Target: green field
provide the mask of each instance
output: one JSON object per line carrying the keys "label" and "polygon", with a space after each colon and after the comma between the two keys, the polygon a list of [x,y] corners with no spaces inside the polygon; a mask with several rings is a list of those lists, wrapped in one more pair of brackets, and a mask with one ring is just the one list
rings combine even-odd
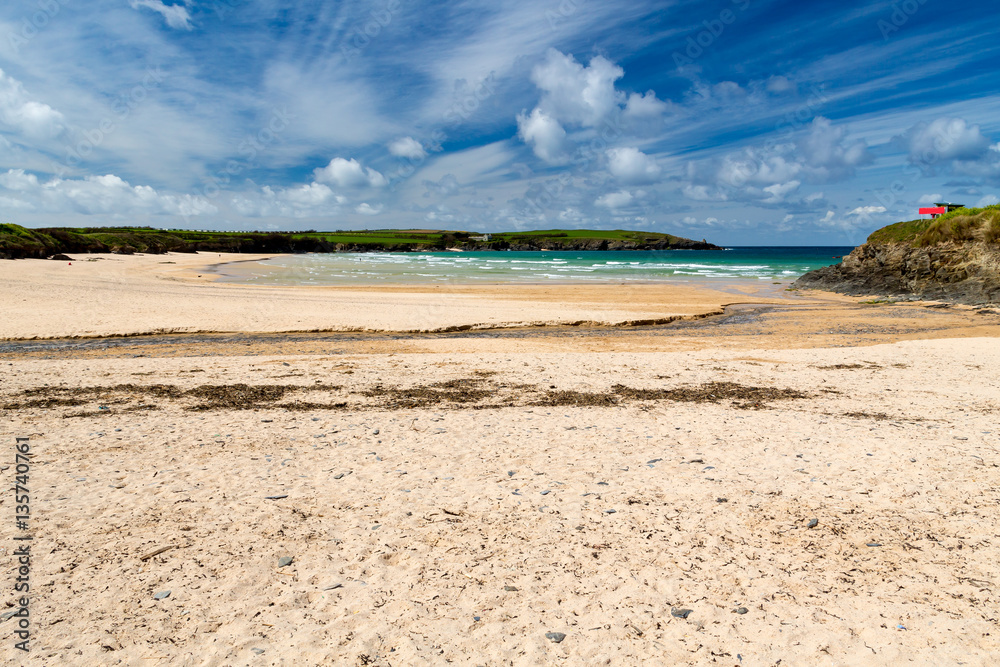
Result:
{"label": "green field", "polygon": [[0,224],[0,258],[47,257],[57,254],[96,252],[137,253],[190,252],[206,251],[223,252],[320,252],[356,251],[433,251],[456,247],[477,250],[501,250],[516,246],[520,249],[556,249],[574,247],[593,241],[622,244],[638,249],[696,243],[687,239],[667,234],[621,230],[547,230],[493,233],[487,241],[480,233],[462,231],[401,229],[349,231],[231,232],[160,229],[141,227],[83,228],[49,228],[33,229],[11,224]]}

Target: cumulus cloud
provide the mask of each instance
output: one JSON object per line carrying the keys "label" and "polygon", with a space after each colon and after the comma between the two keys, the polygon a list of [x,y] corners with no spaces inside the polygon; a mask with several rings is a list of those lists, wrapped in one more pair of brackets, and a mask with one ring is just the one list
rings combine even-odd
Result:
{"label": "cumulus cloud", "polygon": [[897,143],[901,142],[908,149],[910,162],[930,167],[941,161],[975,161],[985,157],[990,148],[990,140],[982,134],[979,125],[970,125],[962,118],[940,118],[929,123],[923,122],[912,127],[903,135],[896,137]]}
{"label": "cumulus cloud", "polygon": [[142,213],[184,216],[194,216],[217,213],[218,209],[205,199],[187,194],[179,195],[161,193],[149,186],[141,185],[134,186],[116,175],[88,176],[82,179],[54,179],[43,183],[34,175],[19,169],[12,169],[0,175],[0,187],[17,194],[17,198],[7,198],[22,204],[19,208],[28,208],[60,214],[73,212],[86,215],[101,214],[121,215]]}
{"label": "cumulus cloud", "polygon": [[359,214],[371,216],[378,215],[382,209],[381,205],[373,207],[366,202],[363,202],[355,208],[355,212]]}
{"label": "cumulus cloud", "polygon": [[769,194],[769,197],[762,202],[764,203],[771,204],[783,202],[788,195],[798,189],[801,184],[799,180],[793,180],[786,183],[772,185],[764,188],[763,191]]}
{"label": "cumulus cloud", "polygon": [[661,169],[654,159],[633,147],[608,149],[607,154],[609,172],[622,184],[640,184],[651,183],[660,179]]}
{"label": "cumulus cloud", "polygon": [[[688,198],[701,201],[733,199],[766,204],[782,203],[803,183],[829,183],[851,178],[859,166],[870,163],[872,159],[866,143],[862,140],[849,140],[846,128],[833,126],[827,118],[817,117],[797,140],[763,147],[748,147],[721,157],[688,164],[687,185],[682,191]],[[815,204],[818,197],[806,202]]]}
{"label": "cumulus cloud", "polygon": [[302,218],[333,215],[339,212],[342,204],[346,203],[346,198],[333,192],[332,188],[320,183],[312,183],[286,188],[273,188],[265,185],[259,192],[249,192],[236,194],[231,197],[230,202],[234,210],[247,217],[283,217]]}
{"label": "cumulus cloud", "polygon": [[593,126],[609,115],[623,100],[624,94],[615,90],[614,82],[625,74],[622,69],[601,56],[594,57],[586,68],[572,57],[553,49],[548,50],[545,61],[533,69],[531,79],[543,93],[539,106],[547,114],[564,122],[585,126]]}
{"label": "cumulus cloud", "polygon": [[130,6],[134,9],[147,8],[162,15],[170,27],[178,29],[188,30],[192,29],[190,14],[184,5],[167,5],[161,0],[130,0]]}
{"label": "cumulus cloud", "polygon": [[[850,211],[847,215],[864,216],[868,216],[880,213],[885,213],[887,209],[882,206],[876,206],[870,205],[868,206],[858,207]],[[833,216],[828,216],[828,218]]]}
{"label": "cumulus cloud", "polygon": [[595,205],[604,207],[613,210],[625,207],[631,203],[634,198],[632,194],[625,190],[617,192],[608,193],[595,200]]}
{"label": "cumulus cloud", "polygon": [[940,194],[929,194],[921,196],[918,200],[918,203],[922,205],[929,205],[938,202],[942,201]]}
{"label": "cumulus cloud", "polygon": [[1000,203],[1000,198],[992,194],[988,194],[983,197],[976,203],[975,207],[981,207],[992,206]]}
{"label": "cumulus cloud", "polygon": [[31,99],[23,88],[21,82],[8,75],[0,68],[0,122],[32,138],[53,138],[64,130],[64,116],[46,104]]}
{"label": "cumulus cloud", "polygon": [[776,75],[777,76],[772,76],[766,81],[765,88],[769,93],[776,94],[781,94],[795,91],[796,87],[789,79],[784,76]]}
{"label": "cumulus cloud", "polygon": [[391,142],[388,146],[390,153],[395,156],[416,160],[423,159],[427,154],[425,148],[414,138],[407,136]]}
{"label": "cumulus cloud", "polygon": [[314,170],[315,180],[320,183],[329,183],[342,188],[383,187],[387,184],[387,180],[381,173],[370,168],[364,168],[356,159],[347,159],[336,157],[325,167]]}
{"label": "cumulus cloud", "polygon": [[517,116],[518,136],[527,144],[531,146],[536,156],[548,163],[559,164],[567,162],[569,158],[569,148],[565,131],[559,122],[554,118],[546,114],[540,108],[535,108],[529,116],[522,113]]}

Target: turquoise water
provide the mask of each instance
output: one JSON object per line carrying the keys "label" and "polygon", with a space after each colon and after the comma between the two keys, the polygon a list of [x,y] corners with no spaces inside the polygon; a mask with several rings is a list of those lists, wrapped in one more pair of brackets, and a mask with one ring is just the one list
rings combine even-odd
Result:
{"label": "turquoise water", "polygon": [[839,262],[853,247],[737,247],[719,251],[687,250],[643,251],[515,252],[360,253],[309,254],[286,256],[264,261],[223,265],[218,270],[224,281],[271,285],[436,284],[461,283],[580,283],[733,280],[792,280],[811,270]]}

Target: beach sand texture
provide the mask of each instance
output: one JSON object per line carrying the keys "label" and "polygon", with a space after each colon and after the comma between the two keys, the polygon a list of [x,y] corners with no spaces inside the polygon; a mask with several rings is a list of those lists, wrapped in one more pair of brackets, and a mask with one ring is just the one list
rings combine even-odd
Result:
{"label": "beach sand texture", "polygon": [[[585,351],[587,330],[565,340],[493,340],[482,353],[473,340],[388,342],[383,353],[268,354],[220,345],[191,346],[184,354],[134,357],[135,350],[0,353],[0,443],[28,435],[32,446],[34,664],[319,665],[504,664],[993,665],[1000,650],[997,609],[1000,472],[1000,354],[995,317],[955,338],[891,342],[898,333],[880,329],[882,344],[850,345],[839,330],[818,334],[812,347],[789,349],[787,336],[733,335],[733,345],[713,346],[710,333],[696,339],[607,338],[599,353]],[[12,519],[0,523],[6,582],[14,577]],[[65,335],[58,317],[29,335]],[[216,288],[180,280],[170,288],[184,294]],[[67,282],[34,276],[40,293]],[[6,661],[19,662],[9,638],[1,650]],[[10,517],[13,499],[6,493],[0,503]]]}

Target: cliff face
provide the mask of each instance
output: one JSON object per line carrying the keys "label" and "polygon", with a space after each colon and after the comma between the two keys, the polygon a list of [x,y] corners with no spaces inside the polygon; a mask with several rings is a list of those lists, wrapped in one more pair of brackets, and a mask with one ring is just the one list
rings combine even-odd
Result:
{"label": "cliff face", "polygon": [[867,243],[857,248],[840,263],[805,274],[794,283],[795,287],[820,289],[855,295],[910,296],[967,304],[1000,303],[1000,245],[977,240],[957,243],[951,242],[925,247],[914,247],[908,243]]}

